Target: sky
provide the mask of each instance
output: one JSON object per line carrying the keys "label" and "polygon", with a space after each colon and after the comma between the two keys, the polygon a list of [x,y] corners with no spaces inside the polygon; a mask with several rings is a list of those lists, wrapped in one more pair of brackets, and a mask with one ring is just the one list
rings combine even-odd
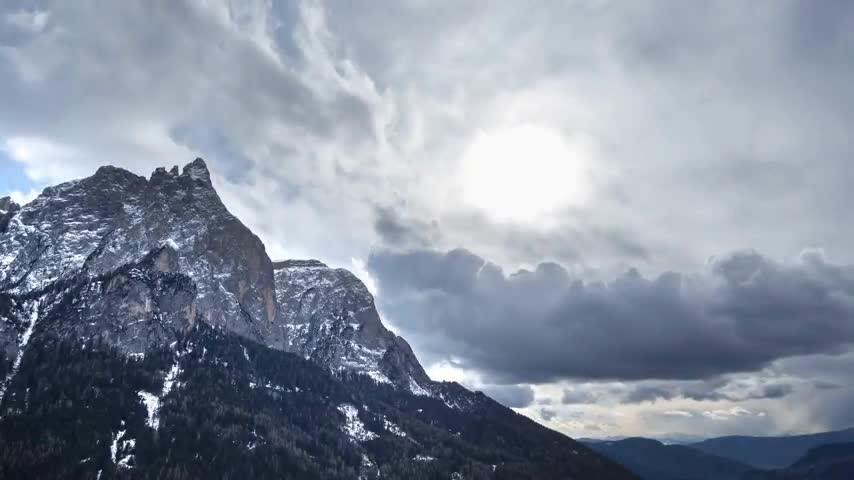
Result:
{"label": "sky", "polygon": [[0,7],[0,191],[26,203],[48,185],[92,174],[99,165],[111,164],[144,174],[203,156],[226,206],[263,239],[272,259],[313,258],[354,270],[371,288],[386,323],[409,342],[433,378],[460,381],[551,427],[577,437],[769,434],[819,431],[854,426],[854,247],[854,223],[848,221],[854,180],[854,59],[854,3],[841,1],[720,1],[716,2],[572,0],[550,2],[405,0],[392,2],[306,1],[7,1]]}

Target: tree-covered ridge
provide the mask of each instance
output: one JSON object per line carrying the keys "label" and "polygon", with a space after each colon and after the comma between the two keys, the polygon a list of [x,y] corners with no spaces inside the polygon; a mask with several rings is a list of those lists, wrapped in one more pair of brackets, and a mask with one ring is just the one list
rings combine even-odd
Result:
{"label": "tree-covered ridge", "polygon": [[[275,478],[449,478],[457,472],[464,478],[568,478],[585,473],[568,460],[570,440],[482,397],[468,412],[450,408],[440,399],[416,396],[373,383],[369,378],[354,375],[339,377],[294,355],[267,348],[201,325],[172,345],[146,353],[143,359],[124,356],[98,338],[84,342],[56,337],[45,323],[39,341],[29,350],[3,404],[0,425],[0,478],[96,478],[100,471],[103,478]],[[180,372],[170,393],[161,399],[158,429],[152,428],[139,392],[159,392],[175,361]],[[354,405],[365,428],[377,437],[358,443],[344,433],[339,405]],[[587,468],[610,468],[619,474],[620,468],[601,461]],[[449,392],[460,388],[445,383]]]}

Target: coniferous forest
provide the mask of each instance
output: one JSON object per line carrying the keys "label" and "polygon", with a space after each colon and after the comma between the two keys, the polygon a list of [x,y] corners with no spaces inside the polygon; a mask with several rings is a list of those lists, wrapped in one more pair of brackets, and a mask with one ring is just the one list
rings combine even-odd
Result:
{"label": "coniferous forest", "polygon": [[[481,395],[471,393],[452,383],[442,384],[446,401],[455,397],[469,401],[467,409],[450,408],[442,399],[405,393],[357,374],[334,374],[293,354],[269,349],[202,324],[175,343],[137,358],[122,355],[98,337],[85,341],[56,336],[49,321],[40,324],[39,339],[27,351],[3,401],[0,423],[0,478],[159,478],[163,479],[234,478],[350,479],[354,478],[445,479],[457,474],[463,478],[572,478],[579,467],[571,458],[578,445]],[[177,363],[181,378],[162,399],[154,429],[138,392],[160,392],[172,365]],[[357,444],[341,430],[344,415],[337,408],[343,404],[354,405],[365,428],[380,435]],[[622,469],[603,460],[596,468]]]}

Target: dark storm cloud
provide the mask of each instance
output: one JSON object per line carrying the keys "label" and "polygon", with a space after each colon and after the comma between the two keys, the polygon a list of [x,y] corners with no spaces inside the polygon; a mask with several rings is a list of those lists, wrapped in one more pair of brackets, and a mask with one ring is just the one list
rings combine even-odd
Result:
{"label": "dark storm cloud", "polygon": [[216,128],[207,127],[200,125],[188,124],[175,126],[170,132],[170,137],[178,143],[182,144],[195,151],[209,160],[213,159],[224,167],[221,173],[232,181],[238,183],[252,167],[254,163],[247,155],[234,145],[233,141],[229,139],[226,133]]}
{"label": "dark storm cloud", "polygon": [[763,388],[759,396],[755,398],[775,399],[784,397],[790,394],[794,391],[794,387],[790,384],[780,383],[781,384],[770,385]]}
{"label": "dark storm cloud", "polygon": [[832,356],[824,355],[816,355],[792,358],[779,362],[778,370],[789,376],[803,379],[808,388],[783,400],[786,409],[804,416],[815,430],[824,430],[854,427],[854,411],[850,408],[854,401],[854,381],[851,374],[854,369],[854,350],[845,354]]}
{"label": "dark storm cloud", "polygon": [[583,260],[581,252],[596,252],[596,254],[638,262],[648,262],[653,256],[648,247],[637,240],[638,235],[629,227],[603,224],[600,218],[589,217],[576,212],[569,212],[563,217],[564,221],[550,229],[543,229],[536,225],[508,224],[492,221],[486,214],[476,212],[458,212],[447,217],[440,227],[446,230],[462,233],[473,238],[482,236],[490,238],[492,242],[498,245],[503,258],[507,258],[514,262],[522,261],[533,258],[542,259],[555,259],[564,262],[578,262]]}
{"label": "dark storm cloud", "polygon": [[736,401],[782,398],[791,394],[796,390],[796,384],[792,381],[776,381],[760,384],[747,384],[736,382],[731,383],[724,379],[713,379],[708,381],[678,382],[666,384],[650,384],[644,383],[634,386],[625,393],[621,399],[621,403],[637,403],[673,400],[679,398],[701,401]]}
{"label": "dark storm cloud", "polygon": [[[854,268],[831,264],[815,251],[802,254],[794,263],[780,263],[749,250],[711,259],[703,271],[690,275],[670,272],[648,279],[633,269],[609,282],[583,282],[555,263],[541,264],[534,270],[505,275],[499,267],[468,251],[456,250],[445,253],[423,250],[406,253],[376,252],[367,264],[379,284],[381,305],[400,330],[432,358],[453,358],[462,365],[486,373],[496,383],[536,383],[564,379],[708,379],[725,373],[754,371],[777,359],[806,354],[840,352],[854,341]],[[640,392],[641,397],[674,395],[668,391]],[[679,392],[701,398],[703,392]],[[783,393],[768,391],[766,396]]]}
{"label": "dark storm cloud", "polygon": [[545,408],[541,408],[539,411],[540,417],[545,421],[549,421],[553,419],[557,416],[557,412],[551,409]]}
{"label": "dark storm cloud", "polygon": [[835,390],[843,387],[839,384],[827,381],[821,380],[813,382],[813,386],[818,390]]}
{"label": "dark storm cloud", "polygon": [[535,394],[532,388],[526,385],[492,385],[479,387],[483,392],[505,406],[512,408],[524,408],[530,406],[534,401]]}
{"label": "dark storm cloud", "polygon": [[598,402],[601,397],[590,391],[579,389],[565,389],[560,400],[562,404],[592,404]]}
{"label": "dark storm cloud", "polygon": [[440,235],[436,222],[427,223],[420,220],[409,218],[404,218],[402,213],[393,207],[378,207],[375,210],[374,229],[385,245],[400,247],[423,247],[435,244]]}

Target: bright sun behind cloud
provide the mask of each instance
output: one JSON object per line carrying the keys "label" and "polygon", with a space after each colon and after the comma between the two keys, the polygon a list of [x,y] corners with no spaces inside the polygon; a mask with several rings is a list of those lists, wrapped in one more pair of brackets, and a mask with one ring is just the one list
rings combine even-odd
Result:
{"label": "bright sun behind cloud", "polygon": [[567,139],[553,129],[532,125],[521,125],[488,132],[479,132],[463,156],[459,177],[463,198],[469,204],[481,210],[494,220],[502,222],[517,223],[547,222],[565,207],[583,204],[591,194],[588,171],[590,160],[590,146],[582,139]]}

